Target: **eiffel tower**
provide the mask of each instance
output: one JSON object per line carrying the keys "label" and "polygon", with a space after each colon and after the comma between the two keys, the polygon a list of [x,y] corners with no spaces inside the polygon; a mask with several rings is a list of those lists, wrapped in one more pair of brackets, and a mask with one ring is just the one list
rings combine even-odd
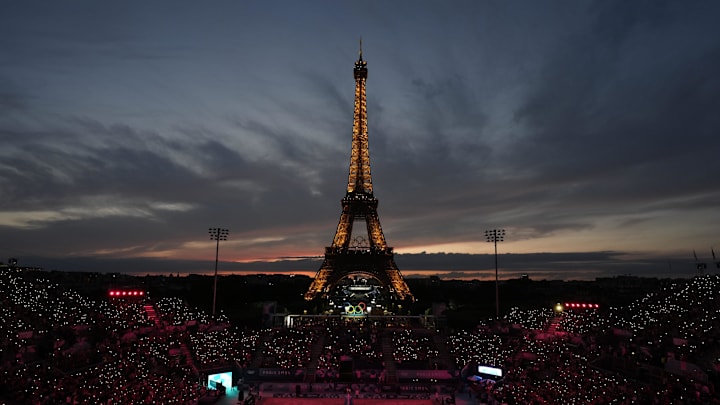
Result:
{"label": "eiffel tower", "polygon": [[[415,300],[394,261],[393,247],[388,247],[381,227],[377,211],[378,201],[374,196],[371,178],[367,120],[366,95],[367,64],[362,57],[362,42],[359,57],[354,66],[355,90],[353,132],[350,166],[346,195],[341,201],[342,211],[332,244],[325,248],[325,256],[322,264],[304,297],[307,301],[326,296],[329,291],[345,278],[359,275],[372,277],[378,281],[400,300]],[[353,237],[353,224],[364,219],[367,234]]]}

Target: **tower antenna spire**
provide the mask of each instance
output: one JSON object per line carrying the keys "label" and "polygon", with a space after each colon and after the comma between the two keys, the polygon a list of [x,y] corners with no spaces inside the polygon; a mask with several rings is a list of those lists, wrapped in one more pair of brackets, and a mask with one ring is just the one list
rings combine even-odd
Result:
{"label": "tower antenna spire", "polygon": [[359,60],[363,61],[362,60],[362,37],[360,37],[359,42]]}

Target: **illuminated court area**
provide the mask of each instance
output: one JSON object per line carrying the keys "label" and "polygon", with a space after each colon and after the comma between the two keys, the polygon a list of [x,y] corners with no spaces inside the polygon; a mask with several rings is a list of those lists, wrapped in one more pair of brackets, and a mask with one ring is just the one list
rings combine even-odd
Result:
{"label": "illuminated court area", "polygon": [[[344,405],[346,400],[343,398],[305,398],[283,397],[262,396],[255,404],[270,405],[309,405],[313,404],[330,405]],[[437,401],[427,399],[423,400],[390,398],[386,399],[353,398],[353,405],[395,404],[400,405],[428,405],[433,404],[438,405]],[[238,392],[229,392],[228,395],[221,397],[219,401],[214,404],[221,405],[231,405],[242,404],[242,401],[238,401]],[[457,403],[464,403],[459,401]]]}
{"label": "illuminated court area", "polygon": [[[268,398],[263,400],[259,403],[273,405],[292,405],[329,404],[344,404],[346,400],[342,399],[318,398],[314,399],[308,398]],[[387,399],[354,399],[352,404],[359,405],[386,404],[391,403],[401,405],[423,405],[438,404],[430,400],[409,400]]]}
{"label": "illuminated court area", "polygon": [[[308,397],[295,397],[290,392],[292,387],[274,384],[271,386],[272,391],[261,388],[260,395],[254,404],[271,405],[309,405],[313,404],[330,405],[343,405],[347,403],[345,397],[340,395],[332,398]],[[352,398],[352,405],[396,404],[399,405],[436,405],[442,403],[443,400],[448,400],[447,396],[441,396],[438,400],[431,396],[431,398],[421,399],[414,399],[391,397],[393,398]],[[200,401],[199,404],[212,403],[219,405],[232,405],[243,404],[244,402],[238,400],[239,392],[234,386],[232,389],[228,390],[227,395],[220,396],[216,402],[206,401],[208,402]],[[475,398],[469,398],[463,394],[454,403],[465,405],[478,403]],[[243,396],[244,400],[248,398],[248,391],[246,390]]]}

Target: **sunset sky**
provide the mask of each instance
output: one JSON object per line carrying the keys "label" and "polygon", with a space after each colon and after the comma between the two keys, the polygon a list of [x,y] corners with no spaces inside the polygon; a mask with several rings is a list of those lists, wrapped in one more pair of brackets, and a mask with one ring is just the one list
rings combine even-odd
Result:
{"label": "sunset sky", "polygon": [[[636,274],[644,275],[688,272],[694,267],[693,251],[713,269],[711,249],[720,252],[720,5],[714,1],[450,1],[407,1],[244,1],[0,2],[0,261],[16,256],[24,264],[64,270],[148,272],[203,271],[215,260],[215,245],[206,234],[209,227],[230,228],[230,238],[220,246],[224,270],[251,270],[242,263],[319,256],[332,241],[347,181],[352,131],[354,84],[352,70],[361,38],[369,72],[367,84],[370,150],[374,190],[383,231],[403,271],[403,256],[412,253],[478,253],[473,270],[448,260],[424,273],[491,269],[493,246],[485,241],[483,230],[503,227],[508,235],[498,248],[521,271],[559,279],[593,267],[595,275]],[[536,253],[554,254],[552,263]],[[414,268],[434,267],[405,261]]]}

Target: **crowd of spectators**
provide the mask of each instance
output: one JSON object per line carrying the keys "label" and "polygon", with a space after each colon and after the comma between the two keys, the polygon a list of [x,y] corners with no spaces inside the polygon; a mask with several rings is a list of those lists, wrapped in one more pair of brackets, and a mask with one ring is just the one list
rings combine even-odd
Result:
{"label": "crowd of spectators", "polygon": [[196,324],[207,325],[214,324],[225,325],[229,324],[227,317],[221,313],[214,318],[206,312],[188,306],[182,299],[177,297],[169,298],[165,297],[157,300],[154,304],[158,311],[158,314],[165,325],[178,327],[198,325]]}
{"label": "crowd of spectators", "polygon": [[0,279],[2,336],[2,359],[0,385],[0,398],[14,404],[147,404],[152,403],[193,404],[202,392],[196,378],[190,378],[188,366],[179,359],[170,356],[169,352],[174,336],[169,333],[159,333],[139,303],[119,302],[94,302],[60,286],[39,280],[24,278],[22,270],[6,267],[0,271]]}
{"label": "crowd of spectators", "polygon": [[406,329],[402,330],[393,330],[392,335],[392,340],[394,344],[393,357],[397,368],[402,369],[432,369],[439,360],[439,352],[430,334],[423,330],[417,329]]}
{"label": "crowd of spectators", "polygon": [[287,329],[272,329],[269,334],[262,343],[263,367],[291,369],[303,368],[307,366],[310,360],[310,347],[316,337],[316,333],[315,329],[295,328]]}
{"label": "crowd of spectators", "polygon": [[[94,301],[56,284],[25,276],[22,270],[4,266],[0,272],[0,400],[21,404],[193,404],[206,393],[202,370],[225,367],[244,368],[306,369],[314,360],[328,382],[338,378],[342,363],[351,360],[355,369],[372,370],[374,378],[384,374],[387,348],[397,369],[433,369],[444,362],[433,332],[406,319],[376,321],[343,319],[335,317],[300,319],[295,327],[247,330],[235,329],[224,316],[214,317],[188,306],[180,299],[107,300]],[[578,309],[512,309],[501,318],[481,321],[474,331],[461,331],[443,336],[448,358],[458,369],[458,379],[446,382],[455,388],[469,391],[483,402],[502,404],[644,404],[719,405],[717,387],[720,363],[720,275],[705,275],[667,284],[659,291],[622,308]],[[478,380],[476,371],[479,364],[502,368],[503,377]]]}
{"label": "crowd of spectators", "polygon": [[318,381],[337,381],[340,376],[341,362],[351,362],[357,370],[363,370],[368,379],[378,379],[383,368],[383,355],[380,343],[378,324],[374,322],[338,319],[327,319],[323,324],[325,337],[322,351],[318,359],[316,377]]}
{"label": "crowd of spectators", "polygon": [[[456,333],[448,338],[448,348],[457,363],[474,366],[478,364],[499,366],[506,373],[498,383],[485,381],[470,384],[478,396],[489,403],[530,404],[720,404],[716,387],[720,373],[720,320],[717,316],[720,306],[720,275],[704,275],[682,282],[668,284],[660,292],[648,295],[627,307],[609,308],[603,311],[593,309],[556,312],[551,308],[539,310],[512,310],[502,319],[481,323],[476,331]],[[551,334],[546,331],[553,322],[557,327]]]}
{"label": "crowd of spectators", "polygon": [[242,369],[249,367],[255,353],[261,334],[261,330],[252,330],[240,332],[236,331],[232,328],[226,327],[216,329],[200,330],[196,333],[190,334],[189,339],[191,343],[191,349],[198,366],[201,369],[207,369],[220,367],[234,364]]}

